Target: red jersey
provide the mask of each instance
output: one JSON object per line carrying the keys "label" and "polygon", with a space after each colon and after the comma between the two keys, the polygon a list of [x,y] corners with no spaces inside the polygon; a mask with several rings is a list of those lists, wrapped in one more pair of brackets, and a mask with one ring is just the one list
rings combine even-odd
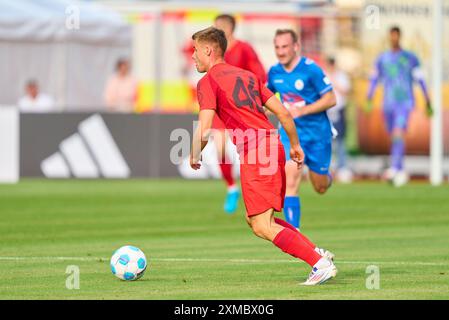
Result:
{"label": "red jersey", "polygon": [[253,73],[259,78],[264,85],[267,80],[267,75],[262,64],[259,59],[254,49],[247,42],[236,40],[233,46],[227,49],[224,56],[225,61],[229,64],[249,71]]}
{"label": "red jersey", "polygon": [[[269,89],[265,87],[257,77],[252,73],[243,69],[224,63],[221,63],[213,66],[205,76],[198,82],[197,89],[198,100],[201,110],[208,109],[215,110],[217,115],[223,123],[226,129],[230,129],[233,140],[240,152],[244,146],[252,136],[247,133],[255,133],[259,138],[260,132],[260,128],[266,130],[267,135],[272,133],[275,129],[264,113],[263,106],[266,102],[273,94]],[[240,134],[246,135],[246,139],[243,143],[238,136]]]}

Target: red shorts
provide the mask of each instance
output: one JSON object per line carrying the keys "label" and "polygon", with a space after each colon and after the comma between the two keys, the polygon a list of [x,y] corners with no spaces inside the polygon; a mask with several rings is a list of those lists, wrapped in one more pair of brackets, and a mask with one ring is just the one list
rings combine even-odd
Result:
{"label": "red shorts", "polygon": [[[240,175],[243,199],[246,207],[247,215],[252,216],[262,213],[272,208],[276,211],[281,211],[283,207],[286,187],[285,166],[285,151],[278,137],[270,142],[268,152],[263,153],[265,160],[262,161],[258,158],[256,162],[250,160],[250,152],[243,154],[243,162],[241,155]],[[267,163],[265,156],[270,159]],[[260,150],[256,151],[260,154]]]}

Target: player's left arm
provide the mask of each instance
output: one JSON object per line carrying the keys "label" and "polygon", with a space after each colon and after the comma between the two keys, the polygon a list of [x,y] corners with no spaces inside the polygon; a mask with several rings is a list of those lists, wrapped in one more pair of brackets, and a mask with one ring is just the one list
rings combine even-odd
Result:
{"label": "player's left arm", "polygon": [[281,124],[285,130],[289,138],[290,142],[290,156],[293,161],[297,163],[299,169],[302,167],[304,159],[304,153],[300,145],[299,138],[297,132],[296,126],[292,117],[289,111],[285,108],[280,100],[266,87],[259,81],[261,103],[278,118]]}
{"label": "player's left arm", "polygon": [[374,95],[375,90],[379,81],[382,77],[382,66],[383,56],[382,54],[376,59],[373,70],[371,72],[369,79],[370,80],[369,87],[367,95],[367,100],[371,103],[372,100]]}
{"label": "player's left arm", "polygon": [[428,92],[426,83],[424,77],[424,73],[420,65],[420,63],[417,57],[413,55],[412,58],[412,72],[413,80],[417,82],[418,82],[419,85],[422,91],[425,98],[427,112],[429,116],[432,115],[433,112],[431,104],[431,100]]}
{"label": "player's left arm", "polygon": [[193,137],[190,158],[190,164],[192,168],[196,170],[201,167],[200,160],[201,162],[201,152],[206,146],[208,142],[211,131],[213,119],[215,115],[215,110],[211,109],[204,109],[199,112],[199,122]]}
{"label": "player's left arm", "polygon": [[319,99],[313,103],[299,108],[298,112],[294,112],[299,116],[303,116],[323,112],[327,110],[336,105],[336,97],[334,93],[332,85],[329,78],[325,75],[323,71],[319,66],[314,63],[311,63],[309,68],[310,78],[310,82],[308,85],[312,86],[315,91],[320,95]]}
{"label": "player's left arm", "polygon": [[336,97],[333,91],[334,90],[331,90],[322,95],[320,99],[315,102],[311,104],[309,104],[303,107],[299,107],[297,112],[294,113],[299,117],[312,114],[320,113],[325,111],[331,108],[336,105]]}

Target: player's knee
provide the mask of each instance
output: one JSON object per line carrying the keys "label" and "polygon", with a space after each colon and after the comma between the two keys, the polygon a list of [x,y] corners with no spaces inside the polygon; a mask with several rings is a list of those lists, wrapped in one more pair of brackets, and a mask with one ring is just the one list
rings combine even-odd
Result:
{"label": "player's knee", "polygon": [[394,131],[393,129],[392,136],[391,134],[393,140],[400,140],[404,139],[405,133],[405,131],[401,129],[395,129]]}
{"label": "player's knee", "polygon": [[267,238],[268,231],[266,226],[263,224],[256,221],[253,221],[249,223],[249,224],[254,234],[259,237],[264,239]]}
{"label": "player's knee", "polygon": [[404,136],[402,135],[393,135],[392,138],[393,143],[399,142],[403,142],[404,140]]}
{"label": "player's knee", "polygon": [[256,225],[252,224],[251,227],[253,232],[256,236],[261,238],[265,238],[265,234],[264,229]]}
{"label": "player's knee", "polygon": [[329,186],[326,186],[322,184],[318,184],[314,185],[314,188],[317,193],[321,195],[325,194],[329,188]]}
{"label": "player's knee", "polygon": [[326,193],[328,189],[327,187],[321,187],[323,186],[319,187],[318,186],[317,193],[321,195],[322,195]]}

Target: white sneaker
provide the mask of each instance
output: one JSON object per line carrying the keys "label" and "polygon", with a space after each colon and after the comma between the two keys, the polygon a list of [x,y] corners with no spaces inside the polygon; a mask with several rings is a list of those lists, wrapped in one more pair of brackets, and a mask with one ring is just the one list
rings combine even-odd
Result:
{"label": "white sneaker", "polygon": [[398,172],[397,172],[392,181],[394,186],[396,187],[400,187],[404,185],[409,181],[409,177],[408,173],[403,170],[402,170]]}
{"label": "white sneaker", "polygon": [[316,247],[315,250],[318,254],[332,261],[334,260],[335,256],[333,253],[323,248]]}
{"label": "white sneaker", "polygon": [[315,285],[322,284],[327,281],[336,276],[338,271],[336,267],[331,260],[327,260],[329,261],[329,266],[320,268],[314,267],[309,275],[307,280],[305,282],[301,283],[301,285],[310,286]]}
{"label": "white sneaker", "polygon": [[340,183],[347,184],[351,183],[353,180],[353,173],[347,168],[343,168],[338,170],[336,175],[337,179]]}
{"label": "white sneaker", "polygon": [[389,169],[385,170],[382,176],[383,180],[386,180],[392,182],[395,176],[396,176],[397,170],[393,168],[387,168]]}

